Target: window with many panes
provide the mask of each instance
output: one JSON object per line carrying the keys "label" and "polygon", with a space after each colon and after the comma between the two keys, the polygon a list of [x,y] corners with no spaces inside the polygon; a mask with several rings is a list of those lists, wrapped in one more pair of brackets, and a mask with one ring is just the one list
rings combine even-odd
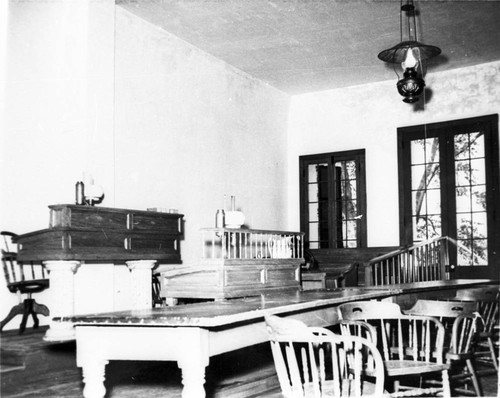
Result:
{"label": "window with many panes", "polygon": [[365,150],[346,151],[304,156],[299,157],[300,169],[301,225],[301,229],[306,235],[306,247],[311,249],[330,248],[350,248],[366,246],[366,203],[365,172],[364,168],[365,156]]}
{"label": "window with many panes", "polygon": [[499,238],[498,224],[499,206],[499,176],[498,115],[487,116],[426,125],[406,127],[398,129],[400,188],[401,244],[408,244],[424,241],[439,236],[449,236],[452,240],[451,264],[457,265],[457,276],[470,277],[487,277],[499,271],[491,269],[498,262]]}

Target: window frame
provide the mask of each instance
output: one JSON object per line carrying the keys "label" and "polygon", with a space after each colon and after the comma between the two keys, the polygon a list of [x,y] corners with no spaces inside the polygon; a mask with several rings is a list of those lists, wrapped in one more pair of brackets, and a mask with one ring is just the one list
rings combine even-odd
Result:
{"label": "window frame", "polygon": [[[499,241],[500,233],[498,229],[500,200],[499,155],[498,114],[482,116],[413,126],[401,127],[397,129],[398,138],[398,166],[399,174],[398,178],[400,221],[400,245],[413,245],[413,239],[411,181],[411,141],[421,139],[438,137],[440,147],[439,156],[441,187],[441,235],[456,239],[456,217],[446,217],[446,215],[456,214],[455,189],[455,169],[453,151],[453,139],[455,135],[480,131],[484,132],[484,138],[486,185],[488,252],[488,267],[499,263],[500,246]],[[456,252],[451,255],[451,264],[456,264]],[[480,266],[465,266],[460,268],[476,268]]]}
{"label": "window frame", "polygon": [[367,227],[366,184],[365,149],[357,149],[355,150],[339,151],[308,155],[299,156],[300,213],[300,225],[301,229],[305,234],[305,247],[309,249],[309,226],[308,185],[308,168],[309,164],[326,163],[328,166],[328,189],[329,193],[328,198],[328,229],[329,233],[328,240],[328,248],[337,248],[337,218],[335,215],[337,211],[336,200],[336,190],[335,163],[339,161],[356,161],[356,188],[357,214],[363,214],[357,225],[357,248],[363,247],[367,247]]}

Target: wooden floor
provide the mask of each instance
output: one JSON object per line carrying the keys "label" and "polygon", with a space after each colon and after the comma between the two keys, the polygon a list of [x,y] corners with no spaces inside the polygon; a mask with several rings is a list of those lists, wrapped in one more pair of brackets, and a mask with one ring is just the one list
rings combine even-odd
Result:
{"label": "wooden floor", "polygon": [[[41,340],[46,328],[35,330],[29,329],[22,335],[18,335],[16,331],[8,331],[1,334],[0,341],[1,385],[0,396],[16,398],[27,397],[60,398],[82,397],[81,370],[75,366],[75,343],[50,344]],[[207,371],[206,385],[207,397],[213,398],[274,397],[280,396],[278,384],[268,343],[256,346],[212,358]],[[174,362],[153,362],[111,361],[106,367],[106,378],[107,398],[167,397],[174,398],[181,398],[181,373]],[[498,380],[495,374],[481,377],[485,397],[497,397]]]}

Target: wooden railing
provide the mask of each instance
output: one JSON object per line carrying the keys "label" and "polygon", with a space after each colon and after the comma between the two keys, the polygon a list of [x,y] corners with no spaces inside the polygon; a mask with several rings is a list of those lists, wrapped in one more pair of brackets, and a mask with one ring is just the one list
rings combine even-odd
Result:
{"label": "wooden railing", "polygon": [[237,260],[248,259],[302,259],[304,255],[303,240],[304,233],[298,232],[294,232],[267,230],[245,229],[215,228],[205,228],[201,229],[202,247],[202,259],[233,259]]}
{"label": "wooden railing", "polygon": [[376,286],[427,281],[445,280],[449,279],[449,253],[448,246],[451,239],[447,237],[441,237],[427,241],[397,250],[375,258],[369,261],[365,266],[365,286]]}

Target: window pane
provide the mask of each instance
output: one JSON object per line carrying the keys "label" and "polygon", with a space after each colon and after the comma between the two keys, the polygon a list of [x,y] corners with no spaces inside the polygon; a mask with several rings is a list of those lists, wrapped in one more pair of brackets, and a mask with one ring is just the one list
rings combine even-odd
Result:
{"label": "window pane", "polygon": [[484,185],[480,185],[472,187],[472,211],[486,211],[486,186]]}
{"label": "window pane", "polygon": [[485,184],[486,182],[485,171],[485,160],[483,159],[473,159],[470,161],[471,173],[471,183],[472,185],[481,184]]}
{"label": "window pane", "polygon": [[459,159],[468,159],[469,157],[469,134],[467,133],[465,134],[456,134],[454,137],[454,158],[458,160]]}
{"label": "window pane", "polygon": [[411,167],[411,186],[413,190],[422,189],[425,187],[425,165],[416,165]]}
{"label": "window pane", "polygon": [[422,215],[427,214],[426,195],[426,191],[418,191],[412,192],[412,214],[415,215]]}
{"label": "window pane", "polygon": [[485,156],[484,134],[482,132],[478,132],[476,133],[472,133],[470,136],[470,157],[473,158],[484,158]]}
{"label": "window pane", "polygon": [[473,241],[473,265],[488,265],[487,246],[487,240],[485,239],[476,239],[474,240]]}
{"label": "window pane", "polygon": [[347,221],[347,233],[345,237],[348,239],[355,239],[357,235],[356,233],[357,229],[357,222],[355,221]]}
{"label": "window pane", "polygon": [[480,212],[476,213],[472,213],[473,237],[476,238],[483,238],[487,237],[487,216],[486,212]]}
{"label": "window pane", "polygon": [[311,202],[316,202],[318,199],[318,185],[316,184],[309,184],[308,187],[308,201]]}
{"label": "window pane", "polygon": [[355,180],[356,178],[356,162],[354,161],[347,161],[346,163],[345,161],[346,171],[346,177],[351,180]]}
{"label": "window pane", "polygon": [[430,214],[441,214],[441,200],[440,196],[441,194],[440,190],[432,189],[427,191],[427,213]]}
{"label": "window pane", "polygon": [[319,232],[318,223],[311,223],[313,222],[309,223],[309,238],[310,242],[315,242],[319,241]]}
{"label": "window pane", "polygon": [[471,245],[471,241],[469,240],[458,240],[457,243],[457,265],[460,266],[471,266],[472,264],[472,253],[470,249]]}
{"label": "window pane", "polygon": [[427,138],[429,139],[413,140],[411,142],[411,160],[412,164],[435,163],[439,162],[439,142],[438,138]]}
{"label": "window pane", "polygon": [[317,182],[321,179],[319,177],[318,179],[319,171],[322,168],[326,169],[328,165],[327,163],[321,163],[319,164],[309,164],[308,167],[308,182],[310,183]]}
{"label": "window pane", "polygon": [[356,199],[356,180],[348,180],[346,181],[345,182],[345,186],[343,194],[342,199]]}
{"label": "window pane", "polygon": [[439,188],[440,186],[440,171],[439,164],[433,163],[434,164],[422,165],[416,165],[411,167],[411,185],[412,189]]}
{"label": "window pane", "polygon": [[432,216],[427,216],[413,217],[413,231],[414,241],[418,242],[423,241],[437,237],[441,236],[441,217],[438,215],[434,215]]}
{"label": "window pane", "polygon": [[472,237],[472,227],[471,215],[469,214],[458,214],[457,217],[457,237],[460,239],[471,239]]}
{"label": "window pane", "polygon": [[310,203],[309,206],[309,221],[312,222],[318,222],[319,220],[319,207],[317,203]]}
{"label": "window pane", "polygon": [[414,164],[423,164],[425,159],[424,146],[425,146],[424,141],[425,140],[415,140],[411,141],[411,163]]}
{"label": "window pane", "polygon": [[457,213],[461,213],[470,212],[471,210],[471,191],[469,187],[457,187],[456,190],[456,209]]}
{"label": "window pane", "polygon": [[470,166],[469,160],[464,160],[462,161],[457,161],[455,162],[456,180],[456,186],[469,186],[471,181]]}
{"label": "window pane", "polygon": [[480,158],[484,157],[484,134],[481,132],[476,132],[474,133],[458,134],[454,136],[455,152],[455,159]]}

